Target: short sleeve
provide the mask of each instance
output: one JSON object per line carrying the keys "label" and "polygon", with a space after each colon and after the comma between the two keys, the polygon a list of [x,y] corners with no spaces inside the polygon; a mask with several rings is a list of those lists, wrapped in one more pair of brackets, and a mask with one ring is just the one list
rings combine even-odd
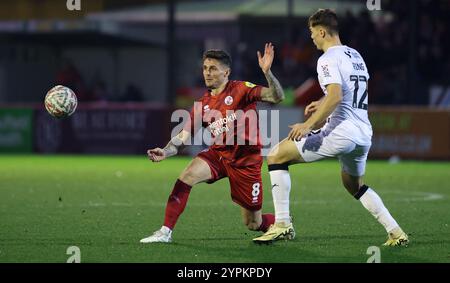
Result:
{"label": "short sleeve", "polygon": [[319,79],[319,80],[323,86],[325,86],[331,84],[338,84],[342,85],[342,80],[336,59],[332,57],[328,56],[329,57],[320,57],[318,61],[317,67],[317,71]]}
{"label": "short sleeve", "polygon": [[243,88],[245,92],[245,96],[247,103],[251,103],[259,101],[261,101],[261,96],[262,86],[256,85],[250,82],[242,82],[242,88]]}

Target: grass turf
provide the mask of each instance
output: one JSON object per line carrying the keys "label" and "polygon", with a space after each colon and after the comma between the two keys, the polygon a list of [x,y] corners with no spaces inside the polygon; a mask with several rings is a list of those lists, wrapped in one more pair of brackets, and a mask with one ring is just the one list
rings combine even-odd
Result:
{"label": "grass turf", "polygon": [[[379,247],[387,238],[384,229],[366,210],[345,191],[340,182],[340,167],[336,160],[294,166],[290,168],[292,178],[291,209],[297,234],[296,240],[286,242],[277,242],[269,247],[252,244],[251,239],[261,233],[248,231],[241,221],[239,207],[231,201],[227,178],[211,185],[201,184],[194,187],[186,208],[175,229],[171,245],[160,244],[142,245],[138,241],[160,227],[163,219],[166,200],[178,175],[189,162],[190,158],[173,158],[157,164],[149,162],[145,157],[127,156],[70,156],[0,155],[0,262],[64,262],[70,257],[66,253],[68,246],[78,246],[81,251],[81,262],[207,262],[236,263],[271,262],[366,262],[370,256],[366,252],[370,245],[381,248],[381,262],[450,262],[450,201],[449,162],[402,162],[394,165],[381,161],[368,161],[366,183],[377,191],[390,211],[413,241],[408,248],[391,248]],[[269,178],[265,164],[263,168],[264,198],[263,212],[273,212]]]}

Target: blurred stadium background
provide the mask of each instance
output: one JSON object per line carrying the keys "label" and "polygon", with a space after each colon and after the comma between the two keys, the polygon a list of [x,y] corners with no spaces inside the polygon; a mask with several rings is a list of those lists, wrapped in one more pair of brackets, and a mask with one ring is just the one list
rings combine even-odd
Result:
{"label": "blurred stadium background", "polygon": [[[202,94],[201,54],[208,48],[222,48],[231,53],[233,60],[232,78],[266,84],[257,64],[256,50],[261,50],[266,41],[272,41],[277,49],[273,70],[285,89],[287,98],[281,107],[280,137],[287,135],[287,123],[300,120],[303,106],[322,94],[316,78],[315,64],[320,53],[312,45],[306,25],[307,16],[320,7],[335,8],[340,17],[341,35],[343,42],[361,51],[371,72],[370,89],[370,112],[375,131],[371,157],[383,158],[395,155],[406,158],[450,159],[450,87],[449,22],[450,2],[441,0],[393,1],[380,1],[380,10],[368,10],[364,0],[346,1],[259,0],[251,1],[220,0],[208,1],[123,1],[105,0],[81,1],[81,10],[68,11],[65,0],[18,0],[0,2],[0,152],[89,153],[121,153],[142,154],[148,146],[164,145],[170,135],[170,116],[174,108],[189,108],[195,98]],[[47,91],[55,84],[62,84],[72,88],[79,98],[80,106],[77,115],[66,121],[55,121],[43,112],[42,101]]]}
{"label": "blurred stadium background", "polygon": [[[146,149],[165,145],[170,137],[172,127],[171,116],[174,109],[189,108],[204,90],[201,68],[201,57],[204,50],[214,48],[226,49],[233,57],[232,78],[265,85],[265,80],[258,66],[256,54],[269,41],[275,45],[276,55],[272,70],[285,89],[286,99],[280,106],[261,105],[262,109],[280,109],[280,138],[287,136],[289,123],[303,120],[303,107],[321,95],[315,68],[320,53],[312,45],[306,23],[308,16],[319,8],[334,8],[340,18],[341,37],[344,43],[358,50],[366,60],[371,76],[369,87],[369,113],[374,129],[373,145],[369,158],[394,161],[406,159],[420,160],[408,165],[400,175],[389,175],[390,180],[402,182],[395,190],[406,193],[412,182],[427,187],[420,175],[428,176],[429,183],[439,187],[440,203],[435,207],[441,220],[448,221],[448,175],[450,152],[450,0],[379,0],[381,10],[369,10],[365,0],[328,1],[298,0],[176,0],[81,0],[81,10],[68,11],[65,0],[1,0],[0,5],[0,161],[0,194],[3,252],[0,261],[55,261],[45,253],[37,257],[27,258],[27,250],[16,247],[11,256],[5,255],[8,246],[21,245],[12,235],[24,233],[17,225],[23,215],[34,213],[31,205],[23,214],[11,212],[11,206],[23,207],[19,200],[33,201],[27,190],[21,194],[17,187],[42,191],[37,207],[47,207],[50,217],[60,219],[48,205],[61,206],[62,198],[65,177],[54,176],[48,166],[63,175],[66,164],[71,186],[79,181],[87,187],[96,185],[100,193],[111,181],[102,183],[106,175],[96,180],[94,174],[83,181],[89,169],[108,168],[109,159],[95,159],[97,155],[140,155],[145,158]],[[142,194],[146,185],[155,186],[152,175],[163,188],[163,192],[151,196],[162,203],[153,212],[155,219],[153,225],[159,225],[164,203],[173,181],[189,159],[176,159],[159,171],[147,172],[137,157],[114,158],[115,163],[125,162],[124,168],[110,168],[114,179],[134,170],[128,158],[140,164],[135,177],[144,181],[131,184],[142,187],[142,193],[135,188],[130,191]],[[74,90],[80,100],[77,111],[70,119],[56,120],[46,113],[43,104],[45,93],[56,84],[66,85]],[[434,246],[439,257],[414,256],[403,258],[392,255],[392,261],[448,261],[448,228],[447,223],[441,242],[447,246]],[[130,243],[157,227],[143,227],[147,222],[141,217],[134,234],[113,239],[121,243],[129,236]],[[262,259],[214,256],[195,259],[189,255],[179,261],[245,261]],[[161,257],[146,258],[141,249],[133,252],[142,254],[133,260],[162,261],[177,261],[160,248]],[[74,197],[76,204],[99,210],[103,205],[87,205],[82,196],[98,198],[81,188],[82,194]],[[52,235],[39,238],[44,231],[36,226],[33,235],[40,239],[36,246],[41,250],[44,241],[52,242]],[[330,254],[329,261],[360,260],[345,255],[345,245],[340,256]],[[371,168],[380,168],[371,180],[382,180],[385,163],[377,163]],[[63,232],[43,225],[55,234],[60,243],[69,243]],[[50,158],[46,154],[70,154],[65,161]],[[422,171],[423,160],[442,161]],[[182,152],[186,155],[195,154],[202,147],[191,147]],[[94,241],[80,230],[85,246]],[[311,254],[304,261],[328,261]],[[270,191],[266,191],[265,206],[271,209]],[[134,261],[123,255],[108,260]],[[111,228],[88,222],[103,232]],[[120,194],[108,200],[113,203],[126,196]],[[117,186],[126,189],[131,183],[117,182]],[[339,172],[333,162],[324,167]],[[72,154],[88,154],[95,161]],[[102,261],[108,258],[92,257],[91,261]],[[428,231],[443,231],[442,225]],[[300,260],[293,254],[287,261]],[[325,196],[316,191],[318,199]],[[126,204],[115,209],[124,210]],[[180,230],[189,228],[180,224]],[[254,250],[255,258],[260,251]]]}

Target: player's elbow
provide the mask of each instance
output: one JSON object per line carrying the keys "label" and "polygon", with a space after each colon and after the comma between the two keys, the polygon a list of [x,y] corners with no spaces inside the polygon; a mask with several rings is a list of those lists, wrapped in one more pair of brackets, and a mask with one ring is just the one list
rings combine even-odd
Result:
{"label": "player's elbow", "polygon": [[282,93],[278,95],[275,95],[272,97],[272,101],[271,102],[275,104],[277,104],[281,102],[285,99],[285,97],[284,93]]}
{"label": "player's elbow", "polygon": [[329,94],[329,98],[333,103],[337,104],[341,103],[341,102],[343,98],[342,89],[341,85],[337,84],[331,84],[327,86],[327,91]]}
{"label": "player's elbow", "polygon": [[336,106],[341,103],[343,98],[342,99],[342,94],[339,94],[335,96],[335,98],[334,102]]}
{"label": "player's elbow", "polygon": [[280,97],[278,97],[276,102],[274,103],[279,103],[283,101],[285,98],[285,96],[283,92]]}
{"label": "player's elbow", "polygon": [[275,98],[270,101],[270,102],[274,104],[276,104],[280,103],[283,99],[279,98]]}
{"label": "player's elbow", "polygon": [[341,103],[343,98],[342,95],[342,93],[338,91],[331,93],[331,95],[329,95],[329,100],[332,106],[335,107]]}

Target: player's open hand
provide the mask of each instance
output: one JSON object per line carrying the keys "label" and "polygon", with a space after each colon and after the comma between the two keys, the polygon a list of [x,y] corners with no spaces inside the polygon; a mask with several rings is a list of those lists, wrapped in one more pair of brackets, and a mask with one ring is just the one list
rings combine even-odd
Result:
{"label": "player's open hand", "polygon": [[265,46],[264,54],[262,55],[258,50],[257,53],[259,65],[264,73],[270,72],[269,71],[270,69],[273,61],[274,55],[274,46],[271,44],[273,43],[266,43]]}
{"label": "player's open hand", "polygon": [[166,157],[164,150],[160,148],[155,148],[147,151],[147,154],[150,160],[151,160],[154,162],[159,162],[165,159]]}
{"label": "player's open hand", "polygon": [[311,132],[311,127],[304,123],[298,123],[296,124],[288,126],[292,129],[290,132],[288,136],[288,139],[295,141],[301,140],[300,139],[304,136],[305,136]]}

